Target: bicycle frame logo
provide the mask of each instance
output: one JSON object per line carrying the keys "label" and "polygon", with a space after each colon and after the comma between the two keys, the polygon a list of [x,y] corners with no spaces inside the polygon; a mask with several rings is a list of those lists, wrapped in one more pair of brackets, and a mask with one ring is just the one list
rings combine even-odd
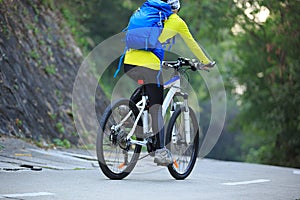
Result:
{"label": "bicycle frame logo", "polygon": [[[104,41],[94,48],[84,60],[78,71],[73,88],[73,99],[72,106],[75,125],[78,133],[82,141],[86,146],[95,145],[95,143],[91,143],[95,138],[99,128],[99,117],[101,117],[103,110],[96,110],[95,98],[97,89],[99,87],[99,83],[104,73],[113,61],[117,60],[123,53],[124,48],[124,44],[121,42],[124,37],[124,33],[120,33]],[[221,135],[225,121],[226,113],[226,94],[222,78],[216,65],[209,73],[197,71],[192,73],[199,73],[205,84],[210,96],[211,106],[210,121],[208,129],[204,135],[204,139],[199,151],[199,156],[204,157],[211,151]],[[163,115],[165,115],[167,108],[176,92],[180,91],[180,78],[175,76],[170,80],[165,83],[165,87],[171,87],[164,101],[163,108]],[[182,40],[177,39],[176,45],[173,46],[170,52],[179,56],[193,58],[194,56]],[[121,73],[117,76],[121,77],[119,81],[112,92],[112,100],[121,96],[118,93],[118,85],[122,85],[127,81],[124,74]],[[189,98],[196,98],[192,106],[197,108],[194,110],[199,110],[199,106],[196,93],[191,85],[188,85],[191,94]],[[200,113],[196,113],[199,122]],[[105,100],[102,93],[101,98]],[[134,91],[128,91],[128,93],[132,93]],[[94,155],[94,150],[90,153]]]}

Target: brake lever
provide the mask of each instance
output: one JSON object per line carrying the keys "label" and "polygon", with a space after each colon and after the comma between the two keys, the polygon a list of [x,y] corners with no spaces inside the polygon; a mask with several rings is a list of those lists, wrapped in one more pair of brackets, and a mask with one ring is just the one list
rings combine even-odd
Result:
{"label": "brake lever", "polygon": [[205,72],[210,72],[210,70],[206,67],[208,66],[200,66],[199,69],[202,70],[207,71]]}
{"label": "brake lever", "polygon": [[213,60],[212,62],[210,62],[208,67],[211,68],[213,68],[216,64],[215,60],[214,62]]}
{"label": "brake lever", "polygon": [[213,61],[205,65],[203,65],[201,66],[201,63],[198,63],[198,65],[200,65],[198,68],[198,69],[203,70],[209,72],[211,71],[207,68],[213,68],[215,66],[216,62],[214,61]]}

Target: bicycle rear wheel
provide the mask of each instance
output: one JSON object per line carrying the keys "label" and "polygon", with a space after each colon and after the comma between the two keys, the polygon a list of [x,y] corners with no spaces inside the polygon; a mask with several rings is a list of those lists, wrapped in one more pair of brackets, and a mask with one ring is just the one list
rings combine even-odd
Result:
{"label": "bicycle rear wheel", "polygon": [[[120,99],[111,105],[107,107],[104,113],[100,122],[100,130],[97,136],[97,145],[96,143],[98,162],[100,167],[102,171],[107,177],[111,179],[120,180],[128,176],[135,166],[138,160],[141,149],[141,146],[137,145],[132,145],[128,144],[126,138],[128,134],[132,128],[137,116],[139,111],[135,104],[128,99]],[[123,119],[123,123],[121,122]]]}
{"label": "bicycle rear wheel", "polygon": [[189,176],[192,171],[196,161],[198,155],[200,135],[199,134],[199,128],[196,116],[193,110],[189,107],[189,120],[190,126],[189,124],[190,134],[186,133],[185,128],[186,125],[184,119],[184,106],[176,110],[171,117],[167,130],[166,139],[166,146],[171,152],[174,160],[173,164],[169,165],[168,169],[170,173],[174,178],[178,180],[182,180]]}

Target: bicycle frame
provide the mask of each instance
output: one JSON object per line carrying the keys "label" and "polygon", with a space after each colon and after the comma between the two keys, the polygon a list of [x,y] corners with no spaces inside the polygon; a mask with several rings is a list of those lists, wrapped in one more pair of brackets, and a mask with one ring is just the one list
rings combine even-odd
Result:
{"label": "bicycle frame", "polygon": [[[167,110],[170,105],[174,105],[174,109],[171,109],[171,113],[170,114],[172,115],[177,105],[181,105],[180,106],[184,105],[185,109],[184,115],[185,123],[186,130],[185,131],[188,136],[190,131],[189,129],[190,125],[189,118],[189,111],[187,99],[188,95],[184,93],[181,93],[181,88],[180,75],[176,73],[170,80],[165,83],[164,84],[164,89],[166,89],[170,88],[165,98],[164,99],[162,106],[162,114],[164,118]],[[140,111],[137,117],[131,130],[127,136],[127,140],[132,144],[140,145],[142,146],[146,146],[147,142],[147,140],[139,141],[131,139],[137,126],[138,122],[143,114],[143,133],[146,134],[149,132],[148,121],[148,112],[149,111],[145,110],[146,104],[148,97],[146,96],[142,96],[142,100],[139,101],[136,105]],[[130,111],[119,124],[112,127],[111,129],[115,129],[116,130],[123,125],[124,122],[129,118],[132,113],[132,111]],[[178,95],[184,97],[184,102],[173,102],[174,95]],[[188,137],[186,138],[188,143],[190,142],[190,138]],[[175,134],[173,140],[173,133],[172,135],[173,142],[176,136]],[[174,129],[173,132],[175,131]]]}

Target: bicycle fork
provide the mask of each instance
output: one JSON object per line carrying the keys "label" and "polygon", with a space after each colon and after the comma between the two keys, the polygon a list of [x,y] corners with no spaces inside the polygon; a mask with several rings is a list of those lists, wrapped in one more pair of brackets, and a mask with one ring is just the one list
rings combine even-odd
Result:
{"label": "bicycle fork", "polygon": [[191,142],[190,133],[190,119],[189,115],[190,116],[188,104],[188,99],[186,99],[188,98],[184,99],[184,123],[185,139],[187,144],[189,144]]}
{"label": "bicycle fork", "polygon": [[[190,116],[188,102],[188,94],[184,93],[179,93],[176,95],[181,96],[184,98],[184,102],[179,102],[173,103],[173,108],[170,112],[171,116],[172,116],[175,110],[177,105],[182,106],[183,106],[183,118],[184,132],[182,140],[183,139],[188,145],[191,141],[190,128]],[[172,132],[172,141],[173,143],[177,143],[177,135],[180,134],[177,129],[179,128],[175,126],[174,125]]]}

